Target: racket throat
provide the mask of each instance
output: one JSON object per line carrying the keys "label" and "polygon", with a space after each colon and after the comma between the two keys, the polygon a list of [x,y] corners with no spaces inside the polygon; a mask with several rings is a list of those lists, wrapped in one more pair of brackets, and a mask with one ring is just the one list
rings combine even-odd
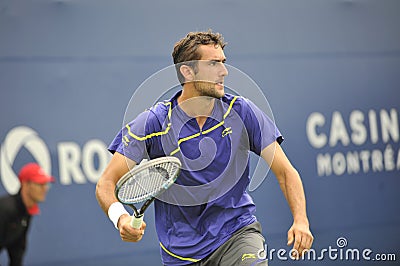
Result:
{"label": "racket throat", "polygon": [[135,218],[142,218],[144,215],[144,213],[138,213],[134,212],[133,215]]}
{"label": "racket throat", "polygon": [[135,206],[129,205],[133,211],[133,215],[134,217],[139,218],[143,217],[144,213],[141,208],[140,210],[139,208],[139,210],[134,207]]}

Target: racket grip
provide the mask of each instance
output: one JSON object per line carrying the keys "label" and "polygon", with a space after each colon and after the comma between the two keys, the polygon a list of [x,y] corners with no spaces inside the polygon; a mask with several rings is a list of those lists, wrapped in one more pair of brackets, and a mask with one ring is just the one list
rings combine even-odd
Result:
{"label": "racket grip", "polygon": [[136,229],[139,229],[141,227],[143,220],[144,216],[143,214],[137,217],[134,214],[132,217],[131,222],[131,226]]}

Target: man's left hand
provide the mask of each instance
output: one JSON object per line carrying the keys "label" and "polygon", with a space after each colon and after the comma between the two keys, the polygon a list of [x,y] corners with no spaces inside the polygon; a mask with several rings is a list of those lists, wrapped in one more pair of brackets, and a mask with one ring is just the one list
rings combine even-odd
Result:
{"label": "man's left hand", "polygon": [[288,240],[287,245],[292,245],[293,243],[293,250],[296,250],[297,252],[294,251],[291,255],[294,259],[299,259],[311,248],[314,238],[311,232],[307,223],[299,223],[294,222],[288,232]]}

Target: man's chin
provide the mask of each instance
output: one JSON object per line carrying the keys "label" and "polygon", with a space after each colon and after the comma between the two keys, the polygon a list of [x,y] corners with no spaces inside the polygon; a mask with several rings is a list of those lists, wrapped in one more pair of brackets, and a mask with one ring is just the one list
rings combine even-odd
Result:
{"label": "man's chin", "polygon": [[223,89],[222,91],[221,91],[216,94],[216,98],[221,98],[225,96],[225,93]]}

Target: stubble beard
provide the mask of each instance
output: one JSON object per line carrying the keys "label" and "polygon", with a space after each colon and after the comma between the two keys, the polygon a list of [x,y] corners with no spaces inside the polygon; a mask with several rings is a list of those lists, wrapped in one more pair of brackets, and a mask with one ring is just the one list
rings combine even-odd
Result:
{"label": "stubble beard", "polygon": [[225,94],[223,90],[221,91],[217,90],[216,88],[216,84],[215,84],[211,82],[206,82],[202,81],[200,82],[196,82],[195,81],[194,86],[196,90],[199,94],[199,96],[209,97],[218,99],[223,97]]}

